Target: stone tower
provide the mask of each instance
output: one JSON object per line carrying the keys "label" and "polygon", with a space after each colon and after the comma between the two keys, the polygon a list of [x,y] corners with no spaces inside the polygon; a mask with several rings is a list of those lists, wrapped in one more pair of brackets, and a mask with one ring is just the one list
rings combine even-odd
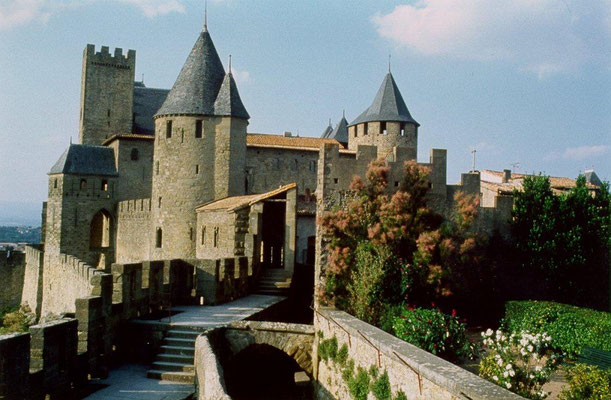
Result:
{"label": "stone tower", "polygon": [[246,146],[246,129],[249,117],[241,101],[231,73],[226,74],[209,33],[205,28],[199,36],[164,104],[155,116],[155,137],[152,194],[152,238],[151,259],[195,258],[196,218],[195,208],[203,203],[229,196],[244,194]]}
{"label": "stone tower", "polygon": [[348,149],[355,149],[359,145],[370,145],[378,147],[378,158],[386,158],[391,154],[393,147],[400,147],[407,150],[408,158],[416,160],[417,156],[417,133],[419,125],[412,117],[406,105],[390,71],[389,70],[371,106],[355,119],[348,127]]}
{"label": "stone tower", "polygon": [[113,149],[107,147],[71,144],[51,169],[49,173],[49,185],[45,227],[45,255],[52,255],[62,253],[72,255],[95,267],[99,266],[101,259],[107,267],[114,259],[114,206],[116,201],[115,190],[117,174]]}
{"label": "stone tower", "polygon": [[79,139],[81,144],[101,145],[104,140],[114,134],[121,133],[131,133],[133,121],[133,98],[136,55],[135,50],[129,50],[125,57],[122,53],[122,49],[116,47],[114,54],[110,54],[108,47],[102,46],[101,51],[96,53],[94,45],[88,44],[83,53],[83,59],[81,89],[80,128]]}

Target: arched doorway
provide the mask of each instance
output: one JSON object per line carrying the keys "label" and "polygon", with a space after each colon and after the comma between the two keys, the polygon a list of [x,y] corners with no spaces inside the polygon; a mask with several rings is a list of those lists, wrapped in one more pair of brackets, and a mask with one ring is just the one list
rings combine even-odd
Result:
{"label": "arched doorway", "polygon": [[310,380],[294,359],[281,350],[266,344],[252,344],[232,357],[224,366],[224,377],[227,390],[232,399],[238,400],[245,399],[259,400],[268,399],[312,399],[312,389]]}
{"label": "arched doorway", "polygon": [[90,226],[90,249],[96,249],[107,248],[111,246],[111,224],[112,218],[110,213],[107,210],[103,209],[96,213],[92,219]]}

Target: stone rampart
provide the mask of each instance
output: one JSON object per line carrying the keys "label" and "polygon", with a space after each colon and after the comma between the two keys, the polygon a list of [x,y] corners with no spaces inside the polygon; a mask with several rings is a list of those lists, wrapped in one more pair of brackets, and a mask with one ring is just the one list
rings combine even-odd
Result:
{"label": "stone rampart", "polygon": [[117,238],[129,238],[129,240],[117,240],[116,247],[116,262],[121,263],[131,263],[149,259],[150,244],[152,240],[151,215],[151,198],[139,199],[122,201],[117,203]]}
{"label": "stone rampart", "polygon": [[21,301],[25,270],[25,253],[18,251],[8,250],[2,250],[0,253],[0,282],[2,282],[2,290],[0,290],[0,310],[8,308],[18,307]]}
{"label": "stone rampart", "polygon": [[103,271],[96,269],[77,258],[73,256],[65,254],[45,256],[45,269],[43,277],[43,294],[41,315],[52,313],[58,314],[68,312],[75,313],[75,299],[91,295],[93,287],[91,281],[94,276],[104,274]]}
{"label": "stone rampart", "polygon": [[67,398],[70,391],[86,381],[86,370],[78,369],[77,336],[77,321],[73,319],[60,319],[43,324],[31,326],[28,333],[12,334],[0,336],[0,399],[34,399],[43,398],[47,395],[51,398]]}
{"label": "stone rampart", "polygon": [[34,313],[39,317],[42,305],[43,266],[44,257],[44,253],[40,247],[32,246],[26,246],[25,251],[25,271],[21,299],[21,304],[27,304]]}
{"label": "stone rampart", "polygon": [[469,399],[473,400],[496,399],[522,399],[522,398],[463,369],[399,339],[344,312],[334,309],[320,308],[316,313],[314,320],[317,333],[314,348],[314,377],[317,384],[316,399],[341,399],[350,398],[348,387],[343,378],[341,366],[331,359],[324,361],[318,356],[318,345],[322,340],[336,337],[339,349],[345,344],[348,348],[348,358],[354,361],[355,370],[359,367],[368,371],[371,367],[376,367],[381,373],[387,371],[393,396],[401,390],[412,399]]}

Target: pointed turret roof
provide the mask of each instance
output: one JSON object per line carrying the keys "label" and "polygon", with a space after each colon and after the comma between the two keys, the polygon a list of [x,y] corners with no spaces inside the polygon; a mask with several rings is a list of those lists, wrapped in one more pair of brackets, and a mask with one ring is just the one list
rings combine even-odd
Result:
{"label": "pointed turret roof", "polygon": [[156,115],[182,114],[213,115],[214,111],[214,103],[226,73],[208,31],[204,30],[200,34],[165,101]]}
{"label": "pointed turret roof", "polygon": [[391,72],[388,72],[383,81],[371,106],[355,119],[350,125],[361,123],[377,121],[394,121],[412,123],[420,126],[412,117],[393,78]]}
{"label": "pointed turret roof", "polygon": [[329,119],[329,123],[327,127],[325,129],[321,135],[321,138],[328,138],[330,134],[333,130],[332,124],[331,123],[331,119]]}
{"label": "pointed turret roof", "polygon": [[214,115],[223,116],[229,116],[248,119],[249,115],[242,102],[234,79],[231,72],[228,72],[225,76],[214,105]]}
{"label": "pointed turret roof", "polygon": [[337,140],[339,142],[344,144],[348,143],[348,123],[344,115],[338,124],[329,135],[328,138]]}

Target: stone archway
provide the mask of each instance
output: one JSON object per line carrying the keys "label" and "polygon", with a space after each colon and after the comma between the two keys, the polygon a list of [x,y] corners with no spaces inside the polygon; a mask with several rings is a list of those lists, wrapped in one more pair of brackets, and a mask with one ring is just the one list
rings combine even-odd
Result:
{"label": "stone archway", "polygon": [[90,249],[98,249],[111,247],[112,221],[112,215],[106,210],[101,208],[93,217],[90,224],[90,236],[89,245]]}

